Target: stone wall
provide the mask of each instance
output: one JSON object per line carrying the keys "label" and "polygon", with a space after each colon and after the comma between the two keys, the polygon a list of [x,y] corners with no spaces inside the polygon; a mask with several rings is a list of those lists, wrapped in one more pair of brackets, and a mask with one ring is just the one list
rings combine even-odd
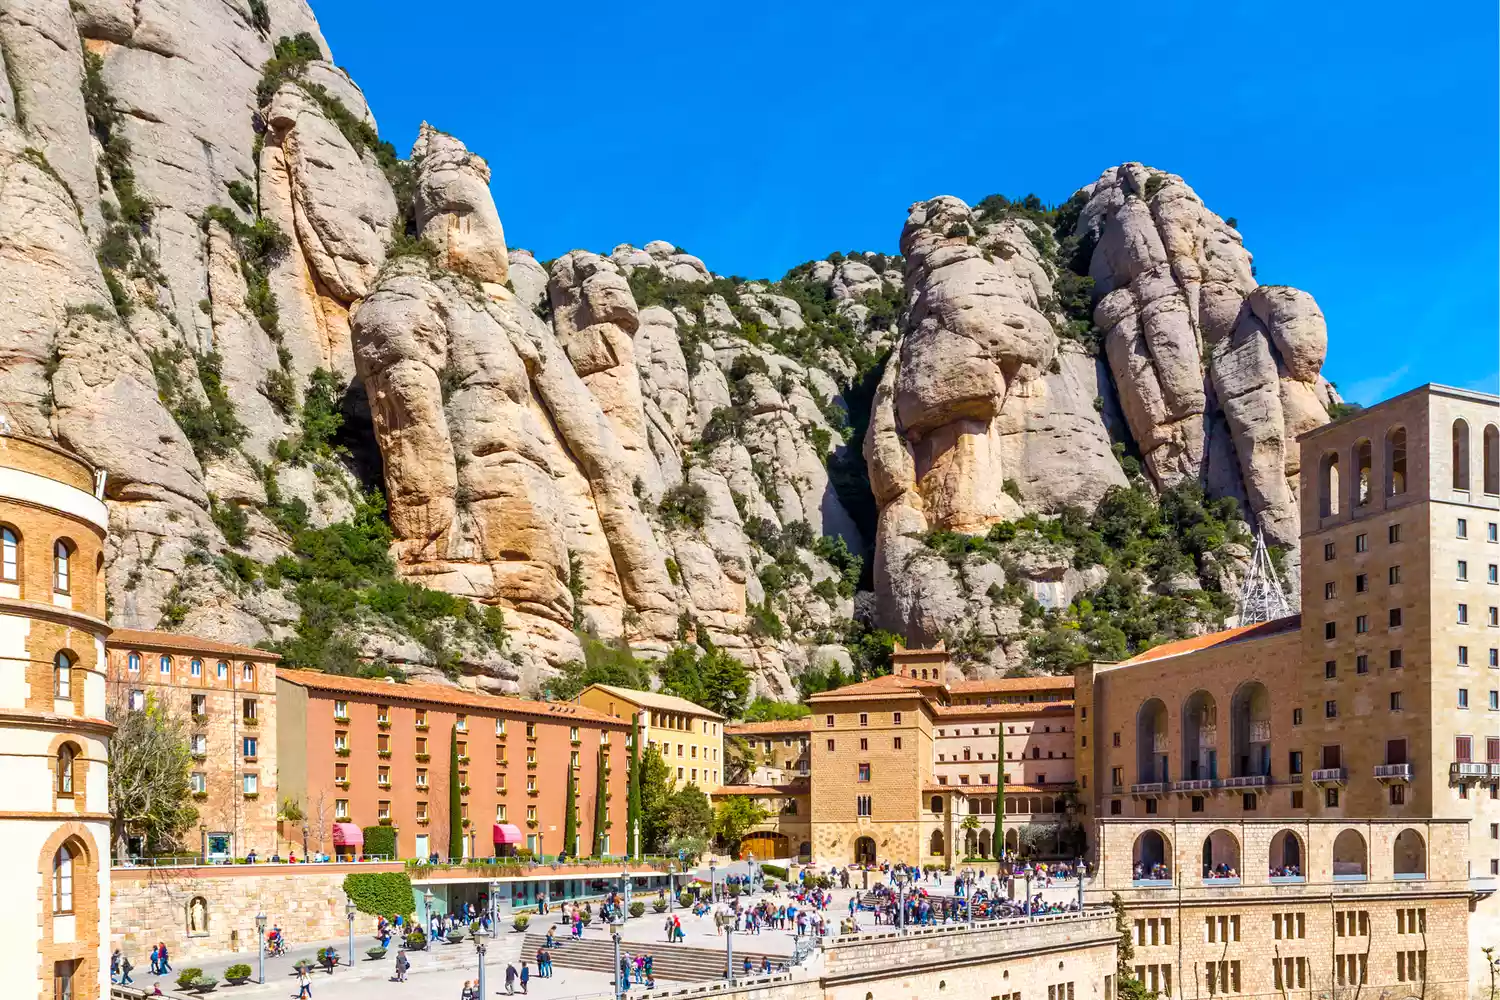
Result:
{"label": "stone wall", "polygon": [[[191,957],[239,952],[254,956],[256,951],[255,915],[265,913],[269,926],[278,923],[292,944],[343,938],[347,933],[343,879],[350,872],[404,871],[402,864],[272,865],[175,868],[118,868],[113,871],[111,947],[120,947],[138,967],[144,967],[151,946],[165,941],[178,967]],[[206,923],[201,930],[190,930],[190,915],[194,900],[201,900]],[[373,933],[375,918],[359,913],[354,921],[357,938]]]}

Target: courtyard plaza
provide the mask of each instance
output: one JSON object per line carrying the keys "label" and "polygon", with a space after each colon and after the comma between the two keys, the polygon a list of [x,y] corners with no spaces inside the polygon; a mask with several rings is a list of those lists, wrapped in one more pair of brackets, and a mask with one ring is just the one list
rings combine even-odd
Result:
{"label": "courtyard plaza", "polygon": [[[354,939],[356,962],[348,966],[348,937],[307,943],[291,942],[284,956],[266,957],[266,984],[251,982],[233,989],[236,996],[266,998],[297,997],[296,963],[315,962],[319,948],[337,948],[341,964],[331,976],[319,968],[310,975],[314,997],[338,1000],[374,1000],[416,995],[437,1000],[460,997],[464,983],[478,980],[478,958],[471,939],[457,944],[435,943],[424,951],[407,951],[410,964],[405,983],[394,982],[395,944],[381,960],[370,961],[364,951],[376,943],[363,915]],[[555,965],[551,978],[538,978],[534,954],[521,954],[525,936],[504,923],[494,939],[486,937],[485,976],[488,995],[505,994],[505,968],[527,963],[531,973],[528,995],[582,1000],[610,995],[611,976],[605,972]],[[691,909],[674,905],[667,913],[655,914],[650,905],[656,894],[637,894],[634,899],[648,903],[644,917],[628,919],[621,929],[621,954],[662,956],[676,947],[726,951],[725,935],[716,929],[713,910],[695,916]],[[734,932],[733,939],[737,975],[743,952],[792,957],[796,942],[792,930],[763,929],[760,933]],[[852,870],[850,889],[834,888],[824,916],[828,926],[824,941],[837,939],[851,899],[864,891],[864,875],[869,874],[869,885],[889,884],[889,877],[878,871]],[[178,996],[175,979],[186,963],[174,961],[172,974],[151,977],[145,956],[132,956],[134,986],[149,995],[156,982],[166,996]],[[547,915],[533,915],[528,931],[543,932],[550,927],[559,946],[553,954],[560,957],[572,935],[570,926],[562,922],[563,909],[555,907]],[[257,954],[243,952],[194,959],[190,964],[218,977],[231,964],[244,963],[257,970]],[[1033,886],[1046,903],[1064,906],[1077,899],[1076,881],[1066,880],[1049,887]],[[914,887],[935,896],[952,896],[955,875],[928,876]],[[666,943],[664,926],[668,913],[679,918],[686,939],[676,946]],[[585,942],[610,942],[610,928],[597,919],[582,931]],[[742,902],[792,903],[785,885],[779,896],[762,890],[741,898]],[[889,929],[875,924],[873,913],[862,911],[857,918],[860,932]],[[972,868],[987,889],[993,864]],[[657,976],[658,988],[685,985]],[[644,986],[631,983],[630,994],[645,993]],[[718,871],[721,888],[725,870]]]}

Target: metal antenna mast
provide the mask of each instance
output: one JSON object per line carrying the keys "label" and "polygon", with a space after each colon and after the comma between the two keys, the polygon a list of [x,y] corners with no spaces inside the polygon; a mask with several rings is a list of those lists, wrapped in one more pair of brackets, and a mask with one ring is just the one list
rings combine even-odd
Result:
{"label": "metal antenna mast", "polygon": [[1262,623],[1290,616],[1293,611],[1270,557],[1261,532],[1257,531],[1255,548],[1250,567],[1241,584],[1237,601],[1237,617],[1240,626]]}

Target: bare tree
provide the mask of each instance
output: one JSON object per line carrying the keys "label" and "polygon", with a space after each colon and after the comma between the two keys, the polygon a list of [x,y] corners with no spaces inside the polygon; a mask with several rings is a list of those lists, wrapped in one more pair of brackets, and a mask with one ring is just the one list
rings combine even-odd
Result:
{"label": "bare tree", "polygon": [[112,835],[117,859],[127,856],[129,834],[140,833],[148,851],[159,852],[181,849],[181,834],[195,823],[199,814],[191,803],[191,771],[193,765],[187,723],[154,698],[137,710],[117,696],[107,707],[107,717],[117,728],[109,744],[109,791]]}

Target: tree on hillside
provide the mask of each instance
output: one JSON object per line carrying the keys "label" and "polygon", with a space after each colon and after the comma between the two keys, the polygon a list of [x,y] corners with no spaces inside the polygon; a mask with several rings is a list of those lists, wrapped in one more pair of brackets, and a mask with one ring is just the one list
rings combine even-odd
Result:
{"label": "tree on hillside", "polygon": [[749,739],[741,736],[727,736],[724,741],[725,784],[730,785],[748,783],[752,774],[759,764],[759,755]]}
{"label": "tree on hillside", "polygon": [[694,784],[688,784],[672,793],[666,804],[665,823],[669,837],[706,837],[710,833],[714,817],[713,810],[707,795]]}
{"label": "tree on hillside", "polygon": [[698,704],[727,718],[737,718],[740,714],[749,691],[749,674],[745,665],[718,646],[702,650],[695,646],[678,645],[657,666],[663,690]]}
{"label": "tree on hillside", "polygon": [[641,839],[643,850],[647,853],[657,853],[669,837],[666,818],[668,802],[672,793],[672,782],[670,768],[658,751],[646,747],[640,755],[640,787],[642,832]]}
{"label": "tree on hillside", "polygon": [[461,859],[464,855],[464,836],[462,824],[462,800],[460,786],[457,731],[456,723],[450,732],[448,835],[448,854],[450,860]]}
{"label": "tree on hillside", "polygon": [[608,812],[607,767],[602,745],[597,752],[597,775],[595,797],[595,807],[593,827],[593,856],[602,858],[608,853],[606,847],[609,827]]}
{"label": "tree on hillside", "polygon": [[811,709],[807,706],[799,703],[774,701],[758,695],[742,713],[742,719],[747,722],[786,721],[801,719],[810,715]]}
{"label": "tree on hillside", "polygon": [[646,689],[650,688],[648,671],[639,664],[629,646],[623,643],[611,644],[589,636],[580,636],[585,659],[562,664],[559,675],[540,682],[535,693],[538,698],[544,700],[569,701],[575,699],[582,690],[592,684],[598,683],[633,689]]}
{"label": "tree on hillside", "polygon": [[182,847],[181,835],[198,820],[197,810],[192,806],[190,775],[193,764],[186,722],[153,698],[140,710],[131,710],[123,703],[109,705],[106,718],[118,727],[109,743],[109,770],[108,781],[111,833],[117,860],[127,857],[127,838],[132,834],[142,835],[147,852],[169,851]]}

